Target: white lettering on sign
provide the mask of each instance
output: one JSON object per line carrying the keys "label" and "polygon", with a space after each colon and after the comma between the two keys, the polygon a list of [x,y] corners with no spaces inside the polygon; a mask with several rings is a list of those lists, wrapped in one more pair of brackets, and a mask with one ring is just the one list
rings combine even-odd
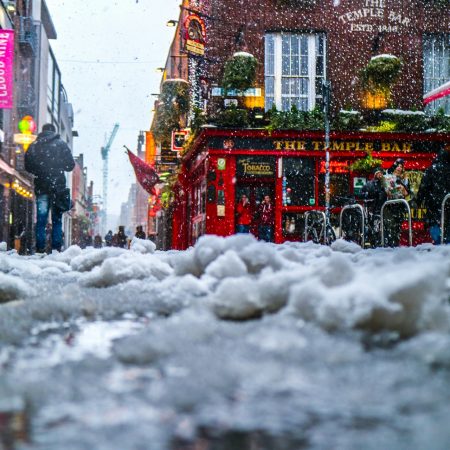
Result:
{"label": "white lettering on sign", "polygon": [[385,0],[363,0],[361,8],[346,12],[338,16],[340,23],[348,26],[349,32],[380,32],[395,33],[400,32],[401,27],[409,27],[411,24],[411,19],[394,10],[387,10]]}

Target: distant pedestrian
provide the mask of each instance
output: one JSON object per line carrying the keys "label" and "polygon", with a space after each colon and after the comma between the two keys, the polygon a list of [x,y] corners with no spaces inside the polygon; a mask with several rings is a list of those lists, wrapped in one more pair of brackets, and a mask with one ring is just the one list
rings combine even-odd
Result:
{"label": "distant pedestrian", "polygon": [[[45,230],[50,209],[52,218],[52,249],[60,251],[62,244],[62,213],[71,206],[64,207],[59,200],[60,193],[65,195],[66,181],[64,172],[71,172],[76,165],[69,147],[56,132],[54,124],[45,124],[37,139],[29,148],[25,156],[25,169],[35,177],[34,181],[37,207],[36,240],[36,251],[40,253],[45,252],[46,244],[46,235]],[[70,203],[69,197],[66,203]]]}
{"label": "distant pedestrian", "polygon": [[[446,195],[450,193],[450,144],[447,144],[447,147],[441,151],[437,157],[433,160],[432,164],[425,172],[420,185],[416,200],[418,205],[422,205],[427,209],[426,216],[427,221],[430,227],[430,234],[432,239],[435,244],[441,244],[441,232],[440,228],[442,213],[442,202]],[[447,214],[446,223],[446,227],[444,243],[450,243],[450,222]],[[446,208],[447,212],[450,206]]]}
{"label": "distant pedestrian", "polygon": [[125,227],[123,226],[119,226],[118,229],[118,233],[113,237],[115,238],[114,240],[116,244],[117,247],[122,248],[127,248],[127,240],[128,238],[126,234],[125,233]]}
{"label": "distant pedestrian", "polygon": [[274,216],[274,208],[269,195],[265,195],[263,200],[259,206],[258,211],[259,221],[258,234],[259,239],[268,242],[273,242]]}
{"label": "distant pedestrian", "polygon": [[237,233],[249,233],[250,229],[250,225],[252,220],[251,207],[250,203],[246,195],[244,193],[241,198],[236,207],[236,214],[237,218],[236,222],[237,226]]}
{"label": "distant pedestrian", "polygon": [[105,243],[107,247],[108,247],[112,246],[113,236],[112,230],[109,230],[107,234],[106,233],[104,240],[105,238]]}
{"label": "distant pedestrian", "polygon": [[136,238],[143,239],[145,240],[147,236],[146,237],[146,233],[143,230],[143,226],[140,225],[136,227],[136,231],[135,236]]}
{"label": "distant pedestrian", "polygon": [[103,243],[102,238],[100,235],[96,235],[94,238],[94,248],[101,248],[103,247]]}

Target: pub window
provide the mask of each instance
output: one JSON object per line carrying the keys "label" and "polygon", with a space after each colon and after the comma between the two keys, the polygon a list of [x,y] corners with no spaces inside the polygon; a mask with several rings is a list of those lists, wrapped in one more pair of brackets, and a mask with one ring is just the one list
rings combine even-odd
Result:
{"label": "pub window", "polygon": [[321,33],[312,34],[300,33],[266,33],[265,38],[265,106],[268,111],[274,104],[278,110],[289,111],[294,104],[298,109],[306,111],[314,109],[317,103],[320,103],[322,82],[325,76],[325,35]]}
{"label": "pub window", "polygon": [[[423,41],[424,78],[424,94],[428,93],[446,82],[450,79],[450,33],[434,34],[425,35]],[[426,108],[430,112],[435,112],[440,108],[444,108],[445,114],[450,114],[450,97],[445,97],[429,103]]]}
{"label": "pub window", "polygon": [[[330,188],[331,202],[332,206],[343,206],[347,201],[350,194],[350,175],[347,173],[330,173]],[[319,175],[319,206],[325,206],[325,174],[321,173]]]}
{"label": "pub window", "polygon": [[315,202],[315,183],[314,179],[315,173],[314,161],[312,159],[292,158],[283,158],[283,206],[312,206]]}

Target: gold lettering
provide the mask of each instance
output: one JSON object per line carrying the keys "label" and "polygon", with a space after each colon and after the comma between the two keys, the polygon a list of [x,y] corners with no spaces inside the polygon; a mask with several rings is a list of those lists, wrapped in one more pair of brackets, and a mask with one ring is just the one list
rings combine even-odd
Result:
{"label": "gold lettering", "polygon": [[296,142],[294,141],[285,141],[285,150],[296,150]]}
{"label": "gold lettering", "polygon": [[319,141],[312,141],[314,151],[318,151],[320,150],[321,142]]}
{"label": "gold lettering", "polygon": [[343,142],[339,142],[333,141],[332,144],[331,149],[334,151],[344,151],[345,149],[344,147],[345,143]]}
{"label": "gold lettering", "polygon": [[306,150],[306,141],[298,141],[297,144],[297,150]]}
{"label": "gold lettering", "polygon": [[364,150],[367,152],[370,152],[374,150],[373,142],[367,142],[366,141],[365,146]]}
{"label": "gold lettering", "polygon": [[406,153],[412,152],[412,144],[410,143],[403,143],[403,151]]}
{"label": "gold lettering", "polygon": [[274,141],[275,146],[276,150],[282,150],[283,146],[283,141]]}
{"label": "gold lettering", "polygon": [[392,145],[391,150],[392,151],[396,152],[400,152],[401,150],[399,145],[397,145],[399,144],[394,142]]}
{"label": "gold lettering", "polygon": [[351,150],[355,149],[356,145],[354,142],[346,142],[346,151],[353,151]]}
{"label": "gold lettering", "polygon": [[391,151],[391,144],[386,142],[383,142],[381,145],[381,150],[384,151]]}

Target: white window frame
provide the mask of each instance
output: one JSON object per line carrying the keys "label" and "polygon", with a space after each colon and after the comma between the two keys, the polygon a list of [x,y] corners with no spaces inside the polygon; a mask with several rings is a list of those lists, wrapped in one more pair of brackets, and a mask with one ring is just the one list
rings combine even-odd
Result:
{"label": "white window frame", "polygon": [[[271,35],[274,39],[274,103],[278,111],[282,111],[282,81],[283,77],[282,68],[282,46],[283,36],[290,36],[294,35],[299,36],[308,36],[308,79],[309,83],[308,96],[308,109],[313,110],[316,105],[316,59],[317,55],[316,50],[316,38],[318,34],[322,34],[324,46],[323,52],[324,64],[324,70],[323,79],[326,80],[327,68],[326,53],[327,55],[326,36],[324,33],[287,33],[282,32],[278,33],[266,33],[265,38]],[[265,105],[266,110],[271,108],[267,104],[267,99]],[[267,65],[267,61],[265,58],[265,68]],[[301,61],[298,62],[301,66]]]}
{"label": "white window frame", "polygon": [[[425,34],[423,38],[424,43],[423,56],[423,70],[424,94],[425,94],[447,82],[450,74],[450,33],[438,33],[436,34]],[[450,101],[449,96],[441,99],[434,101],[427,105],[426,110],[430,112],[436,112],[439,108],[443,107],[446,114],[450,114]],[[436,59],[441,57],[436,55],[436,45],[438,39],[442,41],[448,50],[447,52],[447,56],[444,56],[442,63],[442,67],[438,67]],[[425,41],[428,41],[432,46],[431,54],[425,55]],[[445,73],[436,74],[436,69],[440,70],[445,67],[447,63],[447,72]],[[431,61],[431,64],[427,66],[427,61]],[[441,46],[442,42],[438,42],[439,46]]]}

